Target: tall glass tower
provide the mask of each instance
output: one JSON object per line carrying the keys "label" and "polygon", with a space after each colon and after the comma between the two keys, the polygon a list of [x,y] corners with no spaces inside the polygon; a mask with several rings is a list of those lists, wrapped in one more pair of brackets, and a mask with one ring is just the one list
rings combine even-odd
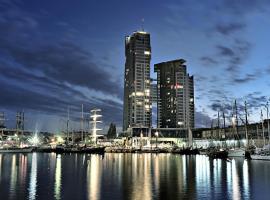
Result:
{"label": "tall glass tower", "polygon": [[129,128],[150,128],[151,124],[151,118],[152,108],[150,94],[150,63],[151,57],[150,34],[143,31],[137,31],[130,35],[125,37],[125,54],[126,60],[125,64],[124,95],[124,102],[123,125],[123,131],[125,131]]}
{"label": "tall glass tower", "polygon": [[157,72],[157,84],[158,120],[158,128],[183,128],[187,129],[190,128],[194,128],[194,87],[193,76],[189,76],[186,67],[184,59],[179,59],[166,62],[159,63],[154,65],[154,71]]}

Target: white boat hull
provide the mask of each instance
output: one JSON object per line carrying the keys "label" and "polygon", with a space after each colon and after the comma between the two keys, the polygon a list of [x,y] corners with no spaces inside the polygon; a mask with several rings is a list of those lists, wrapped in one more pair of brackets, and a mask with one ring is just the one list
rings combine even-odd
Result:
{"label": "white boat hull", "polygon": [[228,151],[228,157],[245,157],[245,150],[243,149],[236,149],[232,150],[232,149]]}
{"label": "white boat hull", "polygon": [[251,154],[251,159],[254,160],[269,160],[270,162],[270,155],[261,155],[253,154],[252,156]]}

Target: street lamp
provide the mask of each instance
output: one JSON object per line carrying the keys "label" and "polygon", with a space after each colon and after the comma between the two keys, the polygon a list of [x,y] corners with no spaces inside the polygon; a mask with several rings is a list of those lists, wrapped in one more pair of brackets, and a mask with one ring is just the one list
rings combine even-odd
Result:
{"label": "street lamp", "polygon": [[157,147],[157,143],[158,135],[158,131],[155,132],[156,142],[156,149]]}
{"label": "street lamp", "polygon": [[143,142],[142,144],[143,133],[141,129],[140,138],[140,147],[142,150]]}

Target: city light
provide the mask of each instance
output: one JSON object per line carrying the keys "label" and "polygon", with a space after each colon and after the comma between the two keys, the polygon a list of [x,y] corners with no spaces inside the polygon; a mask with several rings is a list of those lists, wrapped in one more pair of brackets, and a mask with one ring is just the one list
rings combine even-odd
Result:
{"label": "city light", "polygon": [[195,1],[156,1],[152,2],[124,1],[120,2],[108,1],[70,1],[63,3],[13,0],[0,0],[0,76],[1,88],[0,129],[0,199],[72,199],[120,199],[200,199],[270,199],[270,155],[269,76],[270,72],[268,36],[270,11],[270,1]]}
{"label": "city light", "polygon": [[40,142],[40,141],[37,135],[35,134],[34,136],[29,139],[30,144],[34,145],[35,146],[39,144]]}
{"label": "city light", "polygon": [[57,143],[64,143],[65,140],[60,136],[57,136]]}
{"label": "city light", "polygon": [[155,133],[156,138],[157,137],[158,137],[159,134],[157,130]]}

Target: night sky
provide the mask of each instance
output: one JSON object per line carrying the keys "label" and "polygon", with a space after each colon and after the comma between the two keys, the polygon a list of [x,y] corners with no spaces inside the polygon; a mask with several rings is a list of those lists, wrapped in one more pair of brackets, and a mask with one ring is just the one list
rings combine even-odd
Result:
{"label": "night sky", "polygon": [[101,108],[105,128],[111,122],[116,123],[120,130],[122,124],[124,57],[124,37],[142,28],[142,19],[144,19],[144,29],[151,34],[152,58],[151,65],[152,77],[156,77],[152,70],[155,63],[180,58],[187,60],[188,70],[195,80],[196,127],[210,126],[210,119],[216,117],[217,111],[225,109],[225,113],[229,116],[233,100],[237,98],[242,116],[244,101],[248,101],[250,121],[260,121],[260,110],[266,102],[270,96],[269,86],[270,60],[269,48],[270,24],[270,2],[266,0],[257,1],[253,0],[181,0],[169,1],[147,0],[126,1],[82,0],[0,0],[0,111],[5,111],[7,119],[6,123],[9,128],[15,127],[15,112],[25,110],[27,128],[32,129],[36,127],[40,130],[58,131],[64,129],[68,105],[73,121],[71,125],[74,128],[78,127],[81,106],[83,102],[86,111],[96,107]]}

